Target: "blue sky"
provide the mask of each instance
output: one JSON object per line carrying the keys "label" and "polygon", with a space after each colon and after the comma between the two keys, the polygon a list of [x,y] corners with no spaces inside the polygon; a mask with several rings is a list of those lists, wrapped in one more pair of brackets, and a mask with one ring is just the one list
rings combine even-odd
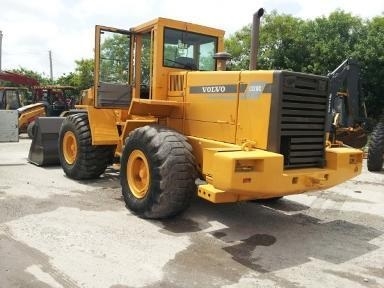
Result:
{"label": "blue sky", "polygon": [[279,12],[306,19],[322,16],[327,16],[336,9],[341,9],[363,18],[370,18],[376,16],[382,16],[384,11],[384,0],[367,0],[363,2],[352,0],[319,0],[315,1],[307,0],[238,0],[233,2],[212,0],[142,0],[138,1],[118,0],[37,0],[33,1],[17,0],[0,0],[1,13],[0,22],[0,29],[3,33],[2,46],[2,70],[22,67],[42,73],[49,77],[49,51],[52,51],[53,67],[53,74],[55,78],[74,70],[76,60],[93,57],[94,35],[94,26],[97,24],[127,29],[157,17],[164,17],[196,23],[225,30],[227,36],[251,22],[253,13],[262,7],[268,12],[275,10]]}

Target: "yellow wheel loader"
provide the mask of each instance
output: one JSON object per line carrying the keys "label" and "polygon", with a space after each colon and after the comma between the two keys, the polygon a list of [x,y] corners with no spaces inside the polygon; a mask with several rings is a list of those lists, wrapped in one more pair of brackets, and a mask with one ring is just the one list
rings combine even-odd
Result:
{"label": "yellow wheel loader", "polygon": [[[191,197],[196,195],[215,203],[232,202],[246,200],[276,198],[287,195],[325,189],[334,186],[360,174],[362,165],[362,151],[328,144],[326,135],[329,82],[327,77],[288,71],[225,71],[225,62],[229,56],[224,52],[224,31],[195,24],[162,18],[157,19],[127,30],[96,26],[95,44],[95,82],[76,110],[68,112],[68,117],[56,119],[59,127],[57,133],[61,166],[68,177],[75,179],[90,179],[99,177],[115,159],[120,159],[120,176],[123,196],[127,206],[132,212],[143,218],[165,218],[178,214],[188,207]],[[30,154],[31,158],[44,153],[45,131],[41,128],[37,140],[32,143]],[[40,118],[43,122],[53,120]]]}
{"label": "yellow wheel loader", "polygon": [[18,122],[19,134],[28,132],[28,129],[32,129],[30,125],[35,121],[37,117],[42,117],[46,115],[43,103],[37,103],[25,105],[27,102],[27,89],[18,87],[0,87],[0,110],[17,110],[19,115]]}
{"label": "yellow wheel loader", "polygon": [[[71,86],[49,85],[41,86],[37,80],[31,77],[21,74],[8,71],[0,71],[0,82],[2,81],[10,83],[29,87],[29,89],[17,87],[0,87],[0,109],[5,109],[18,110],[19,118],[19,133],[23,133],[27,132],[29,137],[33,139],[35,128],[35,120],[39,117],[48,116],[46,117],[58,116],[63,112],[73,108],[76,100],[76,88]],[[32,95],[27,96],[30,92]]]}

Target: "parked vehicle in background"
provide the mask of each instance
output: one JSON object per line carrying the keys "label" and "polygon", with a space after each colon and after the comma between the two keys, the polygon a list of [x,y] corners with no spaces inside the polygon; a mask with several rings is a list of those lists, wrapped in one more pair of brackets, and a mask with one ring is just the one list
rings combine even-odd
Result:
{"label": "parked vehicle in background", "polygon": [[330,129],[330,135],[331,141],[340,141],[344,144],[356,148],[363,148],[367,143],[367,136],[368,134],[366,130],[367,115],[364,100],[360,83],[360,65],[354,59],[345,59],[335,70],[328,74],[330,81],[330,93],[329,102],[328,129]]}
{"label": "parked vehicle in background", "polygon": [[1,71],[0,74],[0,80],[9,82],[18,85],[26,86],[24,88],[18,87],[0,87],[0,104],[1,109],[9,109],[13,110],[18,109],[19,113],[19,133],[27,132],[29,137],[33,137],[35,121],[37,117],[47,116],[48,117],[58,116],[63,112],[74,108],[77,92],[75,88],[71,86],[49,85],[41,86],[37,80],[21,74],[5,71]]}
{"label": "parked vehicle in background", "polygon": [[28,127],[33,124],[36,118],[39,117],[46,116],[44,104],[40,103],[29,104],[31,101],[29,97],[29,91],[27,88],[15,87],[0,87],[0,110],[18,110],[18,124],[19,134],[28,132]]}

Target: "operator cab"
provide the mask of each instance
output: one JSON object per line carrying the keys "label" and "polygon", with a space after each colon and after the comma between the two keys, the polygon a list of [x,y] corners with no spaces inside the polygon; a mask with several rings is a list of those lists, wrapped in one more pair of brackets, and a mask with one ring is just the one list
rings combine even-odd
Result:
{"label": "operator cab", "polygon": [[26,89],[13,87],[0,87],[0,109],[3,110],[15,110],[19,108],[23,105],[26,100]]}
{"label": "operator cab", "polygon": [[163,18],[159,18],[128,30],[119,29],[102,26],[96,26],[95,60],[95,107],[100,108],[128,108],[133,98],[159,100],[167,100],[167,85],[169,72],[181,71],[217,71],[217,64],[214,55],[219,51],[223,51],[223,43],[224,31],[199,25]]}

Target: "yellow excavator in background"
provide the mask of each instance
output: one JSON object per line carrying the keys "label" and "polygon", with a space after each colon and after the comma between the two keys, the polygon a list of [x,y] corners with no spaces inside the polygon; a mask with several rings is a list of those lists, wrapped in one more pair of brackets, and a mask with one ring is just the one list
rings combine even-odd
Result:
{"label": "yellow excavator in background", "polygon": [[[194,194],[214,203],[232,202],[245,200],[278,198],[287,195],[326,189],[359,175],[361,171],[363,155],[360,150],[333,145],[329,147],[326,140],[329,87],[329,79],[325,76],[276,70],[224,71],[228,55],[224,52],[224,31],[200,25],[164,18],[158,18],[128,30],[96,26],[95,43],[95,86],[88,90],[82,105],[68,112],[68,117],[38,118],[37,133],[31,144],[29,160],[39,165],[49,164],[50,153],[56,153],[66,176],[77,180],[98,178],[116,158],[120,158],[120,180],[125,203],[132,212],[143,218],[162,218],[174,216],[186,209]],[[265,11],[261,8],[254,16],[253,35],[257,34],[260,18]],[[253,47],[252,55],[258,55]]]}
{"label": "yellow excavator in background", "polygon": [[[0,86],[0,110],[17,110],[19,115],[18,120],[18,127],[19,133],[26,133],[30,124],[30,123],[34,122],[37,117],[42,117],[46,115],[43,103],[38,103],[30,104],[28,101],[28,89],[19,87],[4,87]],[[5,72],[0,72],[1,73]]]}
{"label": "yellow excavator in background", "polygon": [[0,109],[5,109],[18,110],[19,118],[18,124],[19,128],[19,133],[28,133],[29,138],[33,138],[35,120],[39,117],[48,116],[46,117],[58,116],[63,112],[73,108],[76,101],[76,95],[77,93],[75,87],[58,85],[40,85],[37,80],[28,76],[8,71],[0,71],[0,80],[14,84],[21,85],[24,87],[0,87]]}

